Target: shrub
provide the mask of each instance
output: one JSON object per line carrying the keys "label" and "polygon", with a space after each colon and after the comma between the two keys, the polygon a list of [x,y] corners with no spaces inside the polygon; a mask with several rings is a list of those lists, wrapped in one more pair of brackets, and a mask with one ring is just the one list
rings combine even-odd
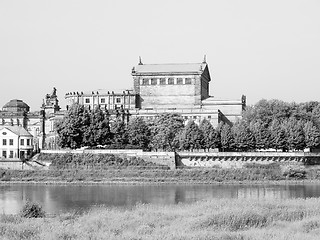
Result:
{"label": "shrub", "polygon": [[21,216],[25,218],[40,218],[45,217],[45,213],[40,204],[32,202],[27,201],[23,207],[22,211],[21,212]]}

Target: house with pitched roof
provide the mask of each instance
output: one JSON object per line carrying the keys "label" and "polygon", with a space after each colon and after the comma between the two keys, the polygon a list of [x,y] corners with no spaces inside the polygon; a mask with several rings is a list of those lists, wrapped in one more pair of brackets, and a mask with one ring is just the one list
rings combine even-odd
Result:
{"label": "house with pitched roof", "polygon": [[16,125],[15,126],[7,125],[2,125],[4,126],[0,126],[0,158],[3,159],[18,159],[16,158],[23,159],[28,158],[32,155],[33,149],[33,137],[24,127]]}

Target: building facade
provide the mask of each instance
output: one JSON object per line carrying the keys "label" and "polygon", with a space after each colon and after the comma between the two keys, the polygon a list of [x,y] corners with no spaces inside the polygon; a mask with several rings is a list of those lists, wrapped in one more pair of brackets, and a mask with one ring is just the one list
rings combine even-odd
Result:
{"label": "building facade", "polygon": [[190,119],[199,124],[203,119],[207,119],[216,127],[220,121],[231,123],[242,117],[242,112],[246,105],[246,100],[244,96],[236,100],[222,100],[216,99],[209,94],[209,86],[211,79],[208,65],[205,59],[200,63],[176,64],[143,64],[140,58],[139,64],[132,68],[131,74],[133,78],[133,89],[119,92],[107,91],[75,92],[70,92],[65,95],[68,109],[73,103],[81,104],[91,109],[98,107],[106,110],[112,115],[119,114],[120,109],[126,120],[130,117],[141,117],[147,119],[154,119],[158,114],[167,113],[180,113],[187,123]]}
{"label": "building facade", "polygon": [[34,136],[31,135],[24,127],[16,125],[14,126],[5,125],[7,126],[0,126],[0,146],[1,158],[4,159],[16,159],[18,158],[23,159],[28,158],[32,155],[33,151],[33,142]]}
{"label": "building facade", "polygon": [[[53,88],[52,94],[46,94],[40,111],[30,112],[29,106],[21,100],[14,99],[5,104],[0,112],[0,129],[5,129],[10,130],[20,138],[22,142],[16,141],[14,139],[13,145],[9,144],[5,145],[0,145],[3,150],[1,150],[3,154],[0,156],[12,156],[11,151],[14,151],[14,158],[21,158],[30,157],[30,152],[38,152],[42,149],[56,147],[56,141],[57,135],[55,129],[55,123],[64,117],[65,111],[60,111],[59,101],[58,101],[55,88]],[[28,136],[32,136],[32,140],[24,140],[24,136]],[[4,135],[11,135],[13,134],[5,133]],[[11,148],[17,149],[15,151]]]}

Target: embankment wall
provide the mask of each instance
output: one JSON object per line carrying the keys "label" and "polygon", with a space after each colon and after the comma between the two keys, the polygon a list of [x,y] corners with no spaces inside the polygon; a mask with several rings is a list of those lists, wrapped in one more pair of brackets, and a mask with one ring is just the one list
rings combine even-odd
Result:
{"label": "embankment wall", "polygon": [[27,164],[23,162],[19,159],[15,160],[2,160],[1,158],[0,163],[0,169],[4,169],[19,170],[29,170],[33,169],[32,167]]}
{"label": "embankment wall", "polygon": [[177,166],[180,167],[186,166],[191,167],[211,167],[234,168],[240,168],[247,164],[251,164],[255,163],[260,164],[268,164],[276,162],[283,164],[290,164],[311,165],[320,164],[320,153],[291,152],[207,152],[177,152]]}

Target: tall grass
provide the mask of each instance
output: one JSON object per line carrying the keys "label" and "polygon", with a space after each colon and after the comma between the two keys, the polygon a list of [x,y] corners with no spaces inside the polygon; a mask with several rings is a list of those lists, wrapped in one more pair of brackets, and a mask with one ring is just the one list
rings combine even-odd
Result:
{"label": "tall grass", "polygon": [[191,204],[183,204],[166,206],[141,204],[129,210],[119,209],[108,209],[101,207],[80,215],[66,214],[51,218],[29,219],[5,215],[0,215],[0,239],[129,239],[223,239],[228,240],[243,239],[257,240],[266,239],[270,240],[299,239],[310,240],[319,239],[320,227],[320,199],[299,199],[274,202],[262,201],[217,199],[217,200],[204,201]]}
{"label": "tall grass", "polygon": [[100,182],[161,182],[188,183],[192,182],[201,183],[231,182],[252,181],[267,181],[290,180],[299,180],[303,179],[312,180],[320,180],[320,170],[318,166],[304,168],[290,167],[279,164],[271,164],[267,165],[257,164],[248,164],[244,167],[239,169],[207,168],[181,168],[173,170],[143,166],[128,166],[103,168],[99,168],[99,164],[90,169],[76,168],[57,169],[55,168],[48,170],[2,170],[3,179],[0,176],[0,181],[36,181],[41,182],[45,181],[50,182],[60,181],[69,182],[89,181]]}

